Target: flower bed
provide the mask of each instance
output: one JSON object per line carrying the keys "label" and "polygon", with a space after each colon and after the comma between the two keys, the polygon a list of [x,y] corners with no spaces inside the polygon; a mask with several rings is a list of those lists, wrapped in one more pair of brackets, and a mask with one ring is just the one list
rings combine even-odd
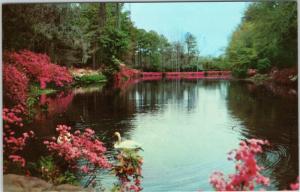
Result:
{"label": "flower bed", "polygon": [[45,89],[49,83],[54,83],[57,87],[62,87],[69,84],[73,81],[72,77],[67,68],[51,63],[50,58],[45,54],[36,53],[26,50],[18,52],[4,52],[4,59],[5,65],[15,66],[19,71],[26,75],[29,80],[35,82],[39,82],[41,89]]}

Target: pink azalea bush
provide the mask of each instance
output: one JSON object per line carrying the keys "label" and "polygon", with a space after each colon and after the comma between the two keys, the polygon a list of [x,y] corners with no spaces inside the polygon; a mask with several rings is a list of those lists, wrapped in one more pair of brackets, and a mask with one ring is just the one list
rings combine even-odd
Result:
{"label": "pink azalea bush", "polygon": [[14,66],[4,63],[3,68],[3,83],[4,97],[5,101],[8,101],[14,104],[25,104],[27,98],[27,94],[28,84],[29,80],[25,74],[20,71]]}
{"label": "pink azalea bush", "polygon": [[245,191],[254,190],[255,184],[260,184],[265,186],[269,186],[269,179],[261,174],[262,167],[258,166],[255,158],[258,153],[263,153],[262,146],[268,145],[268,141],[265,141],[257,139],[248,139],[248,140],[240,142],[240,147],[234,150],[229,153],[229,160],[235,159],[236,163],[236,174],[231,174],[228,178],[224,178],[224,174],[220,172],[214,172],[210,178],[210,182],[216,191]]}
{"label": "pink azalea bush", "polygon": [[129,81],[139,76],[140,75],[140,71],[138,70],[129,68],[125,65],[121,64],[120,67],[120,71],[115,74],[114,77],[114,87],[122,87],[122,85],[128,81]]}
{"label": "pink azalea bush", "polygon": [[[3,148],[4,160],[7,160],[18,164],[22,166],[20,167],[25,167],[26,162],[24,158],[20,155],[20,153],[24,148],[28,139],[33,137],[34,135],[33,131],[24,132],[19,129],[22,129],[24,125],[23,122],[23,117],[25,112],[25,108],[21,105],[18,105],[12,108],[5,108],[4,107],[2,116],[3,118]],[[4,168],[6,168],[6,163],[4,163]]]}
{"label": "pink azalea bush", "polygon": [[24,73],[28,78],[36,82],[40,83],[40,88],[45,89],[48,83],[54,83],[56,86],[61,87],[66,85],[72,82],[72,77],[68,70],[64,67],[51,63],[50,58],[45,54],[35,53],[28,50],[24,50],[19,52],[4,52],[4,60],[6,63],[16,67],[20,71]]}
{"label": "pink azalea bush", "polygon": [[[102,142],[98,140],[95,136],[95,132],[88,128],[82,132],[78,130],[74,132],[74,134],[70,133],[71,127],[64,125],[58,125],[56,130],[59,134],[58,138],[54,137],[50,141],[46,140],[44,142],[48,149],[59,157],[63,158],[70,168],[78,170],[83,173],[87,173],[92,174],[96,168],[100,168],[105,169],[111,168],[111,164],[108,161],[104,154],[106,152],[106,148],[104,147]],[[80,167],[77,166],[79,160],[86,160],[86,164]]]}

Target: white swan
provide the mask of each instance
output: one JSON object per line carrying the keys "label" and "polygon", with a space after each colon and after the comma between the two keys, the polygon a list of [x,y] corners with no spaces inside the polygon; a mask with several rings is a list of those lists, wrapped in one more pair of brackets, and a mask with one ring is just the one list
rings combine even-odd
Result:
{"label": "white swan", "polygon": [[130,140],[128,140],[122,141],[121,136],[119,132],[115,132],[114,135],[117,136],[118,140],[117,141],[114,145],[114,148],[119,149],[142,149],[140,144],[134,141]]}

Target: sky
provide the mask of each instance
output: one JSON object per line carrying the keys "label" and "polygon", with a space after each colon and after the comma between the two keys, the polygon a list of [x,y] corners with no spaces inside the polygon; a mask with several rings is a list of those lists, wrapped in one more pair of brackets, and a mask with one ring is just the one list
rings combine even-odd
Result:
{"label": "sky", "polygon": [[138,28],[142,28],[148,31],[153,30],[166,36],[171,41],[184,41],[184,34],[188,32],[192,33],[196,37],[201,57],[202,56],[218,56],[224,52],[232,33],[241,21],[244,12],[248,4],[245,2],[198,2],[194,3],[188,2],[182,3],[125,3],[125,10],[131,11],[131,18],[132,20]]}

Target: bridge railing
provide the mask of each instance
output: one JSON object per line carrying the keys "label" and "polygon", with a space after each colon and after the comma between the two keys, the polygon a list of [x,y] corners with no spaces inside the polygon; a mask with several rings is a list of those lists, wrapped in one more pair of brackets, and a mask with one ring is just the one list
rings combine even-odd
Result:
{"label": "bridge railing", "polygon": [[144,77],[148,77],[159,76],[159,77],[164,76],[169,77],[173,76],[180,77],[197,77],[214,76],[231,76],[231,71],[202,71],[200,72],[142,72],[142,76]]}

